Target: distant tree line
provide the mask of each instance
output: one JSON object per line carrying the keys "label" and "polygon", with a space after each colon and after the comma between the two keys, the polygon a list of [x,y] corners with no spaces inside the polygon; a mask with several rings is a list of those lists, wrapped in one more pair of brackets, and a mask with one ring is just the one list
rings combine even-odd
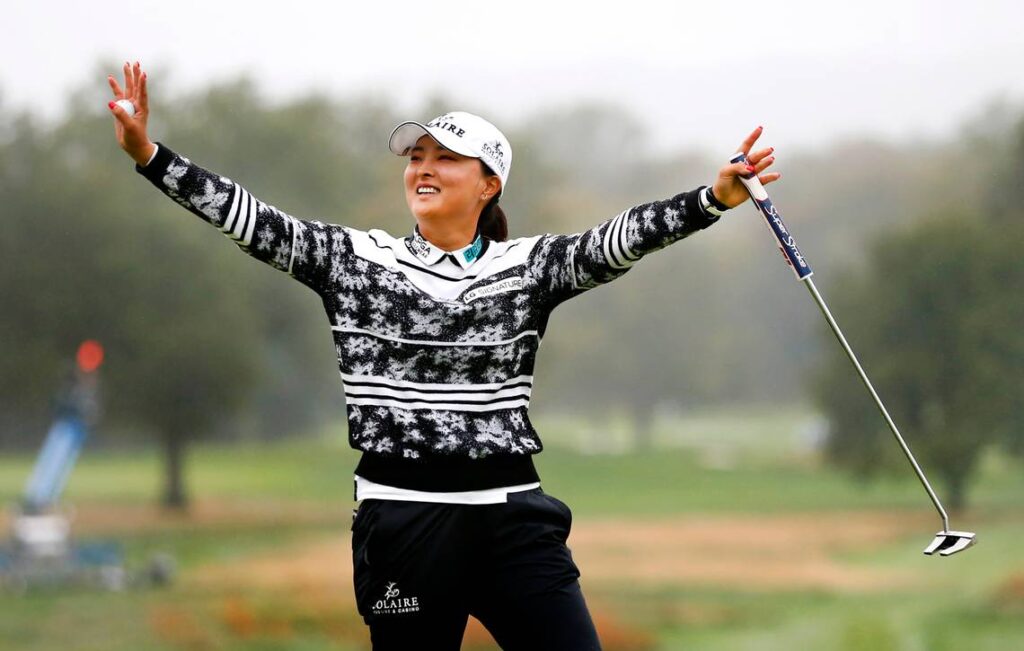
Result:
{"label": "distant tree line", "polygon": [[[0,108],[0,199],[5,223],[0,235],[0,290],[7,306],[0,314],[0,447],[35,448],[50,417],[49,397],[80,340],[96,337],[109,351],[102,378],[105,416],[97,443],[109,445],[161,442],[167,458],[166,503],[183,504],[187,499],[181,476],[187,442],[202,437],[269,439],[330,427],[344,430],[343,400],[330,334],[316,295],[237,251],[227,239],[165,198],[137,174],[114,140],[103,79],[115,66],[99,66],[94,80],[69,97],[59,123],[42,125],[26,112]],[[726,216],[720,224],[641,262],[625,277],[559,309],[542,345],[534,410],[627,410],[632,413],[642,442],[656,406],[802,400],[806,372],[832,358],[814,307],[802,294],[753,210],[745,206]],[[404,234],[413,227],[401,190],[402,163],[383,144],[393,124],[409,116],[379,100],[312,95],[274,103],[247,77],[170,97],[153,75],[151,133],[182,154],[241,183],[261,199],[297,216]],[[985,237],[993,220],[1010,229],[1016,204],[1005,196],[1019,179],[991,162],[999,134],[966,134],[949,142],[894,145],[867,141],[840,143],[820,152],[778,152],[785,178],[772,193],[819,275],[819,286],[838,301],[865,358],[880,354],[849,309],[873,325],[859,305],[869,295],[880,308],[905,304],[895,262],[887,260],[886,297],[863,289],[877,281],[839,281],[878,268],[885,246],[864,250],[864,241],[895,231],[914,241],[946,231],[913,225],[921,215],[960,215]],[[549,232],[577,232],[611,217],[626,207],[711,182],[720,162],[688,150],[659,158],[643,146],[647,135],[637,119],[610,105],[593,104],[535,114],[507,127],[516,160],[504,202],[513,237]],[[837,423],[833,445],[837,459],[851,459],[842,440],[858,428],[819,391],[820,404]],[[432,98],[416,116],[424,119],[450,107],[444,98]],[[1012,175],[993,180],[992,169]]]}

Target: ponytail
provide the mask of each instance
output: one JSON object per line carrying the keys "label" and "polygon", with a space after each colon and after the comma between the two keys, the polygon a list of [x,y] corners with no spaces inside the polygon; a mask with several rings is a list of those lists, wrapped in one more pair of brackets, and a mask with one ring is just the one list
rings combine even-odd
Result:
{"label": "ponytail", "polygon": [[[477,229],[480,234],[494,241],[502,242],[508,239],[507,218],[499,204],[499,193],[492,197],[483,209],[479,217]],[[486,176],[495,176],[494,172],[485,164],[481,161],[482,170]]]}
{"label": "ponytail", "polygon": [[507,219],[502,209],[498,204],[498,197],[496,196],[490,200],[481,213],[478,223],[478,230],[480,234],[494,241],[504,241],[508,239]]}

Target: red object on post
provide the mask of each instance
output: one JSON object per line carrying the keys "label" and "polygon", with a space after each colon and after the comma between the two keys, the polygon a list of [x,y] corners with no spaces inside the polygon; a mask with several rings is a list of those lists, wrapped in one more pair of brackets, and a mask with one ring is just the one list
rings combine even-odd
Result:
{"label": "red object on post", "polygon": [[104,357],[104,350],[102,346],[98,341],[92,340],[86,340],[81,343],[78,349],[76,358],[79,369],[86,373],[90,373],[96,370],[102,364]]}

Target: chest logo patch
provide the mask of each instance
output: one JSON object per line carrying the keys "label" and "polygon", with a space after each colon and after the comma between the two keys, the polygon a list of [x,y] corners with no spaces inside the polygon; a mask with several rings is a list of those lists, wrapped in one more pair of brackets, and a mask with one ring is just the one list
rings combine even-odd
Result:
{"label": "chest logo patch", "polygon": [[464,295],[462,300],[467,303],[471,302],[477,299],[486,297],[505,292],[522,290],[523,286],[523,282],[522,277],[516,276],[508,278],[471,290]]}

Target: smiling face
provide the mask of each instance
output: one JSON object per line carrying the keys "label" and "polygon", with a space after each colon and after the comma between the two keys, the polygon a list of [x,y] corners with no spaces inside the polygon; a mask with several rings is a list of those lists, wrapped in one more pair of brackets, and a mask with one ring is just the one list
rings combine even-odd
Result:
{"label": "smiling face", "polygon": [[474,224],[485,204],[500,190],[500,180],[495,176],[484,176],[479,159],[461,155],[445,148],[428,135],[423,135],[410,153],[404,176],[404,182],[407,204],[418,221],[454,220],[458,222],[470,219]]}

